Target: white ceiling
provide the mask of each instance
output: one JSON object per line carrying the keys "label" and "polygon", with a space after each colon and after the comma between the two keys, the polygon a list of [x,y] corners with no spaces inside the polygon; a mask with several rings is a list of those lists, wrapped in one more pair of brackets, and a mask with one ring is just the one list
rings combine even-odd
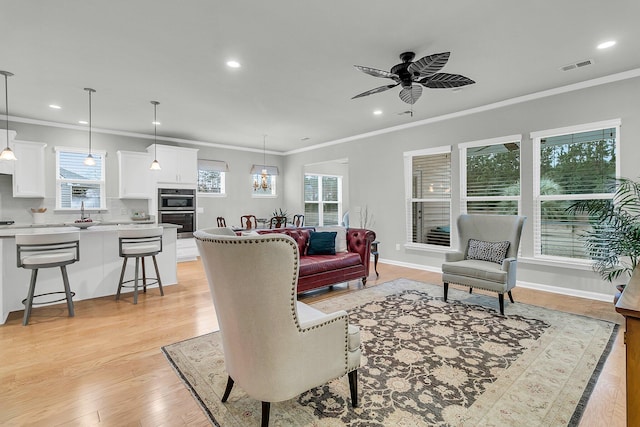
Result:
{"label": "white ceiling", "polygon": [[[79,120],[88,118],[88,95],[82,88],[93,87],[93,127],[153,135],[151,100],[158,100],[158,135],[217,144],[261,149],[265,133],[267,149],[284,152],[475,107],[612,74],[640,68],[640,0],[486,0],[441,1],[407,0],[394,2],[374,0],[250,0],[244,1],[178,0],[3,0],[0,4],[0,69],[15,73],[9,80],[9,116],[77,125]],[[416,51],[416,58],[449,50],[452,56],[442,72],[462,74],[478,82],[456,93],[449,89],[425,89],[421,99],[413,106],[414,116],[398,114],[411,108],[397,97],[400,88],[354,100],[350,97],[392,81],[363,74],[354,68],[354,64],[389,70],[403,51]],[[587,59],[594,59],[594,65],[566,72],[559,71],[560,66]],[[595,45],[612,38],[618,43],[608,50],[598,50]],[[233,58],[242,63],[241,69],[229,69],[224,62]],[[62,105],[61,111],[48,108],[51,103]],[[380,117],[371,114],[376,108],[384,112]]]}

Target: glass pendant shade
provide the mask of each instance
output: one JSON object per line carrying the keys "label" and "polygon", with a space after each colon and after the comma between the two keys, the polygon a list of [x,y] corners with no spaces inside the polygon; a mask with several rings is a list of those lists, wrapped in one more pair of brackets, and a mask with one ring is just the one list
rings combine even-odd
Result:
{"label": "glass pendant shade", "polygon": [[157,171],[161,170],[161,167],[157,159],[157,123],[158,125],[157,116],[157,105],[159,105],[159,101],[150,101],[154,108],[154,118],[153,122],[154,128],[154,159],[150,166],[150,170]]}
{"label": "glass pendant shade", "polygon": [[0,71],[0,75],[4,75],[5,85],[5,115],[6,119],[5,123],[6,131],[6,146],[0,154],[0,160],[9,160],[13,161],[17,160],[16,156],[9,146],[9,119],[8,96],[8,77],[13,76],[12,72],[4,71]]}
{"label": "glass pendant shade", "polygon": [[158,161],[154,159],[152,163],[151,164],[150,169],[153,170],[161,170],[161,169],[160,165]]}

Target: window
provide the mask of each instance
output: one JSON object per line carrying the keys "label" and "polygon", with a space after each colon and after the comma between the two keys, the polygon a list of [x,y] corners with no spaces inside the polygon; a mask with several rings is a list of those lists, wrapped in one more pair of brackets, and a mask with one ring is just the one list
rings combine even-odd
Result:
{"label": "window", "polygon": [[198,159],[198,195],[224,196],[226,192],[225,185],[226,172],[228,171],[228,165],[223,161]]}
{"label": "window", "polygon": [[592,124],[532,133],[531,137],[534,142],[534,209],[535,255],[579,259],[588,259],[579,236],[585,231],[590,229],[590,218],[586,215],[576,215],[567,211],[568,206],[579,200],[612,199],[614,191],[613,181],[619,174],[618,140],[620,121],[614,120]]}
{"label": "window", "polygon": [[253,195],[259,197],[274,197],[277,195],[276,188],[276,180],[278,173],[278,168],[274,166],[253,165],[251,171]]}
{"label": "window", "polygon": [[518,214],[520,210],[520,148],[521,134],[506,137],[460,144],[461,174],[461,211],[472,214]]}
{"label": "window", "polygon": [[312,225],[320,226],[333,225],[338,225],[342,216],[342,178],[338,176],[320,175],[304,175],[305,225]]}
{"label": "window", "polygon": [[451,203],[451,146],[437,148],[404,153],[405,165],[405,190],[408,203],[407,210],[407,242],[450,247]]}
{"label": "window", "polygon": [[106,209],[105,182],[105,151],[91,151],[96,164],[92,166],[88,166],[83,163],[88,154],[86,151],[73,148],[56,147],[56,209],[65,210],[78,210],[84,203],[84,208],[97,210]]}

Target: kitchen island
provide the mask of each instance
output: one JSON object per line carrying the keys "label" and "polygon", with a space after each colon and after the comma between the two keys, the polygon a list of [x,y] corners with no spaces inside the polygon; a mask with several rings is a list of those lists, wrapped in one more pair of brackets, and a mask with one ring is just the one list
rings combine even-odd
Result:
{"label": "kitchen island", "polygon": [[[74,301],[112,295],[116,294],[122,263],[118,249],[118,230],[125,228],[147,228],[157,226],[153,224],[137,224],[133,225],[97,225],[79,230],[80,240],[80,258],[78,262],[67,266],[71,290],[75,293]],[[0,305],[1,311],[0,323],[5,323],[9,312],[23,310],[24,306],[21,301],[26,297],[31,274],[29,269],[17,268],[15,234],[43,234],[61,232],[75,231],[79,229],[73,226],[55,227],[9,227],[0,227]],[[163,250],[157,257],[163,286],[177,284],[176,263],[176,243],[178,226],[173,224],[159,224],[164,228],[163,237]],[[62,279],[59,268],[47,268],[39,270],[36,288],[36,294],[59,291],[63,289]],[[134,277],[134,266],[128,266],[125,281]],[[128,303],[126,294],[119,303]]]}

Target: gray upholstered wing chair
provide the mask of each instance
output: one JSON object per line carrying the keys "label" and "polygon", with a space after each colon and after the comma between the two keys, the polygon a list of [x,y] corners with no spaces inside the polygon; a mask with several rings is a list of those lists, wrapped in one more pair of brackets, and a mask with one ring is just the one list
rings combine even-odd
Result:
{"label": "gray upholstered wing chair", "polygon": [[219,324],[228,379],[222,401],[226,403],[235,382],[251,397],[262,402],[262,426],[268,426],[270,403],[291,399],[308,390],[348,374],[352,406],[357,406],[357,371],[361,357],[359,329],[348,323],[347,312],[342,311],[326,314],[297,300],[296,293],[299,260],[298,245],[291,237],[280,234],[269,234],[257,236],[237,236],[229,229],[217,228],[194,233],[207,277]]}
{"label": "gray upholstered wing chair", "polygon": [[470,293],[474,287],[491,291],[498,292],[500,313],[504,315],[504,292],[508,294],[510,301],[514,303],[511,290],[516,284],[517,257],[523,225],[526,217],[513,215],[466,215],[460,215],[457,221],[459,240],[458,251],[447,253],[442,268],[444,288],[444,300],[447,300],[449,283],[458,284],[470,287]]}

